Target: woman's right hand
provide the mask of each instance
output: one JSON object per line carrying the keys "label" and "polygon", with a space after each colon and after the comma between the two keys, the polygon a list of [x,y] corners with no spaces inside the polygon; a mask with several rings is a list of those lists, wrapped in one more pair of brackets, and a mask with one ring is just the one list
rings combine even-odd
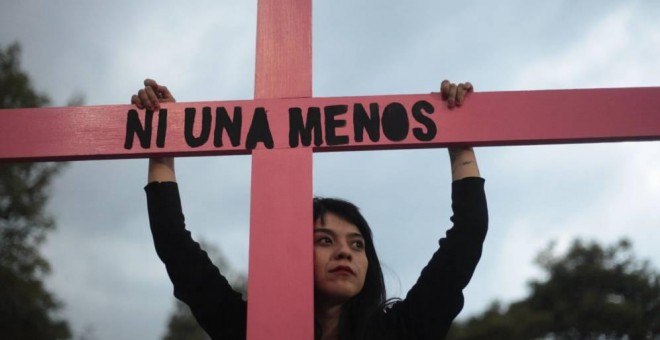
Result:
{"label": "woman's right hand", "polygon": [[[160,109],[160,103],[165,102],[177,102],[166,86],[159,85],[155,80],[149,79],[144,79],[144,88],[139,90],[137,94],[134,94],[131,98],[131,103],[140,109],[155,110]],[[170,157],[152,157],[149,162],[148,183],[155,182],[176,182],[174,166],[174,158]]]}
{"label": "woman's right hand", "polygon": [[159,85],[155,80],[149,79],[144,79],[144,88],[139,90],[137,94],[134,94],[131,98],[131,103],[135,105],[140,109],[159,110],[161,102],[177,102],[166,86]]}

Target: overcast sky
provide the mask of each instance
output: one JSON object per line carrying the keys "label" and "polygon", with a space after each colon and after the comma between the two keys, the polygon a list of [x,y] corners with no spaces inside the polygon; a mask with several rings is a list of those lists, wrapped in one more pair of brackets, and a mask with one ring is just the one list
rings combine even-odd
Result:
{"label": "overcast sky", "polygon": [[[660,86],[660,3],[656,1],[436,1],[339,1],[317,1],[314,6],[313,52],[314,96],[331,96],[418,93],[437,91],[441,80],[471,81],[478,91],[653,86]],[[84,94],[87,105],[126,104],[148,76],[168,86],[179,101],[252,99],[257,1],[158,1],[60,1],[3,0],[0,9],[0,45],[4,47],[16,40],[23,46],[22,60],[37,89],[50,95],[57,107],[76,94]],[[526,295],[526,282],[541,275],[533,263],[535,255],[553,240],[561,251],[576,237],[610,244],[624,236],[631,239],[638,255],[660,266],[660,144],[656,142],[549,146],[480,148],[477,152],[488,195],[491,224],[482,260],[466,294],[466,305],[461,317],[480,312],[493,300],[511,301]],[[63,312],[77,335],[86,330],[97,339],[157,339],[164,333],[166,320],[173,307],[170,281],[155,253],[149,231],[143,187],[146,182],[146,160],[74,161],[55,182],[49,209],[57,220],[58,230],[50,235],[44,250],[54,268],[47,285],[67,304]],[[446,149],[315,154],[314,161],[314,190],[317,195],[344,197],[360,206],[373,228],[391,296],[404,296],[436,248],[438,240],[450,225],[450,173]],[[250,173],[250,156],[178,159],[177,170],[187,222],[195,237],[217,245],[235,269],[247,271]]]}

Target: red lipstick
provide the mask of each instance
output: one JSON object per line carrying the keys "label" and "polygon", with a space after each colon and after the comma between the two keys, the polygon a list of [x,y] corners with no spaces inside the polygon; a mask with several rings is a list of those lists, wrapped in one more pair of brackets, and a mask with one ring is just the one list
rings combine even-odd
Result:
{"label": "red lipstick", "polygon": [[341,266],[337,266],[330,270],[330,273],[345,273],[353,275],[355,275],[354,271],[348,266],[347,266],[339,265]]}

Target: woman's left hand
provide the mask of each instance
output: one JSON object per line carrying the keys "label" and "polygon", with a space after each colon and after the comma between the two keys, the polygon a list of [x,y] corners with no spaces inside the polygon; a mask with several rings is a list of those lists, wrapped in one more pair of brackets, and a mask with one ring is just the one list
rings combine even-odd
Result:
{"label": "woman's left hand", "polygon": [[441,92],[443,100],[447,101],[448,108],[453,108],[456,106],[461,106],[465,98],[468,93],[473,91],[473,86],[470,82],[460,83],[458,85],[449,81],[450,80],[444,80],[441,84]]}

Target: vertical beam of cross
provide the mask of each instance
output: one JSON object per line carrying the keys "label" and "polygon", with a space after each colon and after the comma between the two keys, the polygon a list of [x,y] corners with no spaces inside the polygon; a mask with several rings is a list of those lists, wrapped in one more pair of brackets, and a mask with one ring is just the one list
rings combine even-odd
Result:
{"label": "vertical beam of cross", "polygon": [[[268,339],[313,339],[313,292],[312,213],[311,209],[312,185],[312,148],[298,149],[252,150],[251,211],[247,340]],[[257,43],[255,77],[255,99],[275,98],[312,97],[311,34],[311,0],[259,0],[258,9]]]}

